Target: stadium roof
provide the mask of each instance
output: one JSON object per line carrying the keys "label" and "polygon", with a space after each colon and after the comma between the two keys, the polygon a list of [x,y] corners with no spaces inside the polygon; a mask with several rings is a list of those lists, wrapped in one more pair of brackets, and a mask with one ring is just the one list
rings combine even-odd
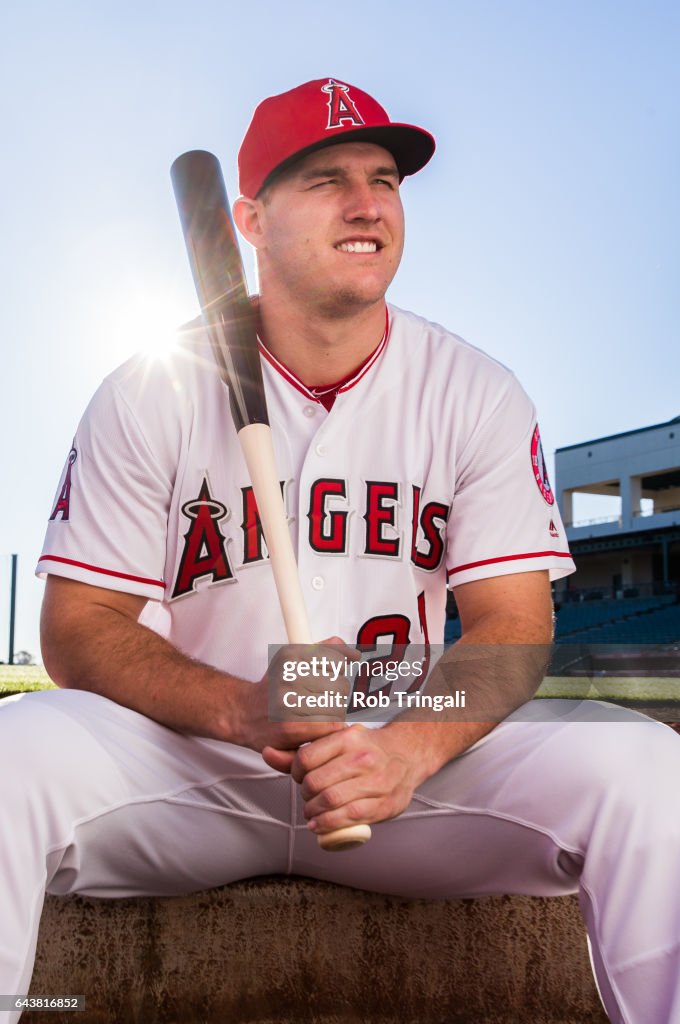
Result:
{"label": "stadium roof", "polygon": [[674,424],[680,424],[680,415],[668,421],[648,426],[601,437],[558,448],[557,447],[556,452],[560,452],[593,445],[603,442],[634,435],[662,428]]}

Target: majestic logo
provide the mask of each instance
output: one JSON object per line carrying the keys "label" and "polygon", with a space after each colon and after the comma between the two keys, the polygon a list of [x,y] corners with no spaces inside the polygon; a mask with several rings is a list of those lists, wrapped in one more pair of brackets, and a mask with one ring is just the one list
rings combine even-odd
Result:
{"label": "majestic logo", "polygon": [[548,505],[551,506],[555,503],[555,497],[551,487],[545,463],[538,425],[536,425],[531,442],[531,460],[532,468],[537,485],[541,494]]}
{"label": "majestic logo", "polygon": [[551,537],[555,538],[559,538],[559,533],[557,529],[553,519],[551,517],[549,524],[549,532]]}
{"label": "majestic logo", "polygon": [[59,515],[64,523],[69,521],[70,505],[70,498],[72,479],[72,468],[77,458],[77,450],[73,446],[69,453],[66,471],[63,483],[53,510],[48,521],[55,521]]}
{"label": "majestic logo", "polygon": [[329,94],[328,105],[329,112],[327,129],[338,128],[347,122],[358,127],[364,126],[365,122],[359,113],[353,100],[349,94],[349,86],[340,83],[330,78],[328,83],[321,87],[321,91]]}
{"label": "majestic logo", "polygon": [[174,589],[172,595],[173,599],[193,591],[198,580],[208,577],[215,583],[234,579],[234,574],[227,555],[224,537],[219,528],[219,521],[227,516],[227,510],[224,504],[214,499],[210,494],[207,477],[205,476],[197,498],[185,503],[182,507],[182,512],[190,521],[188,530],[184,537],[185,541]]}

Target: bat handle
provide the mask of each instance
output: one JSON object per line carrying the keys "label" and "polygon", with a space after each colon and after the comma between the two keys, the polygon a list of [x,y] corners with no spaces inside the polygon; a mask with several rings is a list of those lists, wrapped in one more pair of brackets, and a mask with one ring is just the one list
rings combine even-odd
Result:
{"label": "bat handle", "polygon": [[[271,429],[267,424],[254,423],[243,426],[238,435],[250,476],[274,575],[275,583],[289,643],[309,645],[313,642],[286,516],[275,462]],[[347,850],[364,844],[371,836],[371,828],[366,824],[350,826],[318,836],[318,843],[325,851]]]}

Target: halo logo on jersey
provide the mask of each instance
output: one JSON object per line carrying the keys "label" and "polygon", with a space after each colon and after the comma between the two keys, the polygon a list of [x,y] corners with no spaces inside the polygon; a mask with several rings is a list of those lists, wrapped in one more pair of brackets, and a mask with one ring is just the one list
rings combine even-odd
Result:
{"label": "halo logo on jersey", "polygon": [[349,86],[340,83],[330,78],[328,83],[321,87],[321,91],[329,94],[328,105],[329,112],[327,129],[338,128],[344,123],[348,122],[358,127],[364,126],[365,122],[359,113],[354,102],[349,94]]}
{"label": "halo logo on jersey", "polygon": [[62,522],[68,522],[70,511],[70,499],[72,480],[72,468],[77,458],[77,450],[73,446],[69,453],[64,481],[61,488],[51,515],[50,514],[49,521],[55,521],[59,515]]}
{"label": "halo logo on jersey", "polygon": [[551,487],[545,463],[538,424],[536,425],[531,442],[531,460],[532,468],[537,485],[544,499],[548,505],[552,506],[555,501],[555,497]]}
{"label": "halo logo on jersey", "polygon": [[227,555],[224,537],[219,528],[219,521],[227,516],[227,510],[224,504],[214,499],[210,494],[207,477],[204,477],[198,497],[182,505],[182,512],[190,521],[189,527],[184,537],[185,542],[172,595],[173,599],[193,591],[198,580],[209,577],[213,583],[234,580],[234,574]]}

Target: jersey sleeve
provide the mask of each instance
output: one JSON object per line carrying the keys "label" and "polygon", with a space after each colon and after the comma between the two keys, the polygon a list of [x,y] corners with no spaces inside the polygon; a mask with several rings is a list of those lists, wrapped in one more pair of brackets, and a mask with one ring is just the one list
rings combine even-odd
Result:
{"label": "jersey sleeve", "polygon": [[447,575],[450,588],[474,580],[534,570],[549,570],[550,579],[555,580],[575,571],[555,498],[545,467],[534,406],[513,375],[509,372],[491,403],[491,411],[480,414],[461,451],[456,469],[456,486],[447,528]]}
{"label": "jersey sleeve", "polygon": [[172,489],[171,479],[152,450],[143,429],[114,381],[106,379],[92,399],[79,425],[60,480],[36,573],[43,577],[50,573],[98,586],[159,600],[163,598],[168,513]]}

